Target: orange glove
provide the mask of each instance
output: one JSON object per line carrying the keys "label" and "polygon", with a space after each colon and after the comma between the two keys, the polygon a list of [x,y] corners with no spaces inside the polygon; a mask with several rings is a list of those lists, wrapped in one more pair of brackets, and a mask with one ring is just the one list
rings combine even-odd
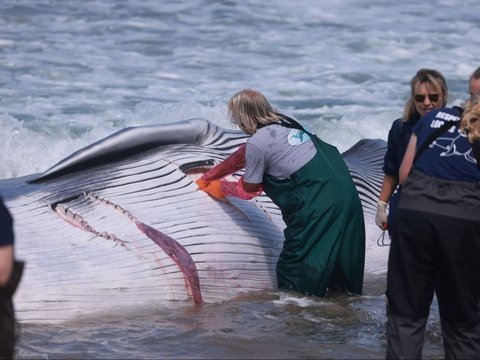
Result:
{"label": "orange glove", "polygon": [[[200,179],[196,181],[199,186],[200,190],[201,190],[205,192],[211,196],[219,200],[224,200],[225,196],[225,195],[220,186],[221,180],[216,180],[209,182]],[[207,183],[206,187],[203,183]],[[199,185],[199,180],[201,180],[201,181]]]}
{"label": "orange glove", "polygon": [[202,180],[204,179],[200,178],[195,181],[195,182],[198,186],[200,190],[204,190],[210,183],[210,181]]}

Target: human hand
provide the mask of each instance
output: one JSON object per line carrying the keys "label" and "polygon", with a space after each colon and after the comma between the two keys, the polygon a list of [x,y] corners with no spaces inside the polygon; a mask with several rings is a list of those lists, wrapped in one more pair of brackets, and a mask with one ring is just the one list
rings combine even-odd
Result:
{"label": "human hand", "polygon": [[195,181],[195,182],[199,188],[200,190],[204,190],[210,183],[210,181],[202,180],[204,179],[200,178]]}
{"label": "human hand", "polygon": [[215,180],[210,182],[200,179],[199,178],[196,182],[199,187],[199,189],[205,192],[211,196],[219,200],[224,200],[225,196],[225,194],[222,190],[220,186],[221,180]]}
{"label": "human hand", "polygon": [[388,203],[387,203],[383,201],[379,200],[377,204],[377,209],[375,219],[375,221],[377,225],[380,229],[385,230],[388,228],[387,207]]}

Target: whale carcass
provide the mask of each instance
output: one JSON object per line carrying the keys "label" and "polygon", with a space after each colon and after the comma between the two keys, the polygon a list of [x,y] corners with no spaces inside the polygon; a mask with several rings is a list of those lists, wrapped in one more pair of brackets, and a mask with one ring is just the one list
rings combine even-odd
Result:
{"label": "whale carcass", "polygon": [[[248,201],[232,198],[225,202],[217,201],[198,189],[194,182],[205,169],[221,161],[246,141],[247,136],[239,131],[223,129],[204,119],[192,119],[164,125],[127,128],[75,152],[42,174],[0,181],[0,191],[15,220],[16,257],[27,262],[23,278],[15,296],[16,317],[22,322],[58,322],[101,311],[108,307],[156,306],[167,302],[204,303],[228,300],[242,293],[276,288],[275,265],[283,243],[283,223],[280,211],[266,195]],[[381,232],[374,224],[374,215],[383,174],[381,170],[386,144],[381,140],[362,140],[343,154],[359,192],[364,209],[367,234],[366,276],[385,272],[388,248],[376,245]]]}

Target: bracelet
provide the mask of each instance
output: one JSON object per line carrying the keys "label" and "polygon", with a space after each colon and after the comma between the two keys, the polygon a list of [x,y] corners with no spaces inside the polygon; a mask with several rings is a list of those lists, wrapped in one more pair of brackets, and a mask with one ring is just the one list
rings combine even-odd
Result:
{"label": "bracelet", "polygon": [[384,201],[379,200],[377,203],[379,205],[386,207],[388,206],[388,203]]}

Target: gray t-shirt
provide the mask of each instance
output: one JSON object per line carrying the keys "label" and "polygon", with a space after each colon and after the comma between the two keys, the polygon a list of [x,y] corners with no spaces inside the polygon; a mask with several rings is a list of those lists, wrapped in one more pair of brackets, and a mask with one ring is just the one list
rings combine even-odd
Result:
{"label": "gray t-shirt", "polygon": [[262,183],[264,174],[268,174],[278,179],[285,179],[305,165],[310,160],[316,155],[316,148],[309,135],[303,131],[274,124],[259,129],[246,143],[246,163],[244,177],[244,181],[250,183]]}

